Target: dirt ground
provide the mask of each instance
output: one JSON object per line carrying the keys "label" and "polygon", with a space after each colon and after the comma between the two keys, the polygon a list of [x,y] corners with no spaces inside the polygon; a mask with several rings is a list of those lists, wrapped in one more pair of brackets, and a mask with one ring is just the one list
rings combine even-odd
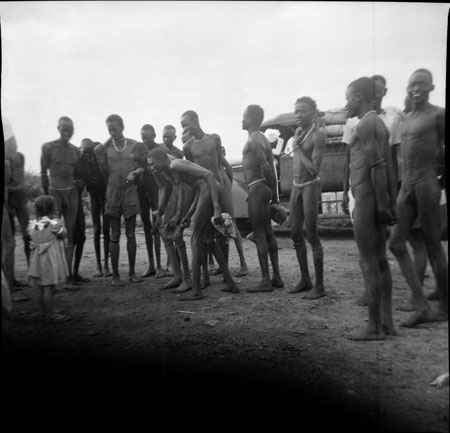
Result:
{"label": "dirt ground", "polygon": [[[285,292],[299,280],[299,270],[289,236],[284,232],[278,232],[280,265],[285,287],[269,293],[249,294],[244,290],[258,281],[260,276],[255,245],[244,238],[245,253],[250,273],[237,281],[242,292],[232,295],[221,291],[222,276],[213,276],[202,301],[181,302],[172,290],[159,290],[168,279],[147,279],[142,283],[113,289],[106,278],[92,278],[95,271],[92,229],[88,227],[81,274],[92,279],[77,292],[59,290],[54,298],[58,308],[72,317],[71,321],[46,325],[39,316],[36,292],[31,288],[22,289],[32,300],[13,303],[14,318],[11,329],[12,338],[2,342],[4,372],[3,395],[10,395],[10,409],[18,407],[17,426],[25,422],[35,404],[46,406],[54,416],[64,414],[66,427],[94,425],[132,428],[134,424],[142,423],[151,431],[350,431],[405,431],[448,432],[449,388],[437,389],[428,384],[439,375],[448,371],[448,322],[425,324],[412,329],[398,327],[399,335],[375,342],[354,342],[345,338],[351,330],[365,324],[367,308],[354,305],[363,288],[356,247],[349,233],[322,233],[325,262],[325,282],[328,296],[314,301],[303,300],[300,295]],[[393,257],[389,255],[394,284],[393,302],[396,307],[408,298],[409,292]],[[147,264],[143,229],[137,229],[137,273],[144,273]],[[26,271],[21,239],[17,236],[17,278],[24,279]],[[122,235],[120,272],[127,277],[125,239]],[[233,274],[239,269],[235,246],[230,245],[230,267]],[[426,293],[433,289],[434,278],[429,268],[425,286]],[[396,310],[394,316],[396,326],[410,314]],[[309,248],[310,270],[314,276]],[[47,390],[50,400],[43,396]]]}

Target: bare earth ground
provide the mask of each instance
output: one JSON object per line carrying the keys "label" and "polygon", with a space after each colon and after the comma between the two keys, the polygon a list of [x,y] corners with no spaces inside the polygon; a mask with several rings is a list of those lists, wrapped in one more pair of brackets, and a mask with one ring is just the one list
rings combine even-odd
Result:
{"label": "bare earth ground", "polygon": [[[167,279],[147,279],[142,283],[113,289],[108,279],[92,277],[95,270],[92,229],[88,228],[81,274],[92,279],[77,292],[58,291],[55,298],[56,305],[73,318],[68,322],[47,325],[40,319],[36,293],[31,287],[23,289],[33,300],[14,303],[14,320],[12,324],[12,341],[4,340],[2,344],[3,371],[8,373],[1,389],[17,412],[18,427],[39,404],[51,414],[50,425],[58,414],[64,416],[64,424],[53,427],[92,427],[95,420],[101,427],[125,425],[128,430],[137,422],[151,431],[359,431],[448,431],[449,388],[439,389],[429,386],[429,382],[448,370],[448,322],[425,324],[412,329],[398,327],[399,335],[380,342],[354,342],[345,338],[349,331],[366,323],[367,308],[354,305],[363,288],[356,247],[351,236],[323,235],[327,297],[309,302],[285,291],[299,279],[299,271],[290,239],[286,234],[278,234],[280,262],[286,288],[263,294],[248,294],[244,289],[258,282],[260,276],[255,245],[244,238],[244,247],[251,275],[237,280],[242,293],[232,295],[222,292],[222,275],[213,277],[202,301],[181,302],[177,294],[159,289]],[[409,297],[409,292],[394,259],[389,255],[394,284],[394,308]],[[143,229],[137,229],[138,250],[137,271],[143,274],[147,265]],[[17,277],[23,280],[26,270],[21,239],[17,237]],[[121,236],[121,276],[127,278],[125,239]],[[230,268],[234,274],[239,269],[235,247],[231,244]],[[425,291],[432,291],[434,284],[433,273],[428,268]],[[397,325],[410,314],[395,310],[394,317]],[[310,267],[313,276],[310,248]]]}

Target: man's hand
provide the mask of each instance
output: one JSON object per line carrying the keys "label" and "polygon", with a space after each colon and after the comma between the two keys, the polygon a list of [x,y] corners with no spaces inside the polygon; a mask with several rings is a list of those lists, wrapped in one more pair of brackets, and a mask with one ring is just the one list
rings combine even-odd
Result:
{"label": "man's hand", "polygon": [[48,174],[41,174],[41,184],[44,192],[47,196],[49,193],[49,179],[47,175]]}
{"label": "man's hand", "polygon": [[191,218],[191,217],[187,215],[181,219],[181,225],[184,229],[185,228],[189,227]]}
{"label": "man's hand", "polygon": [[135,179],[136,174],[135,171],[132,171],[127,175],[126,180],[128,182],[133,182]]}
{"label": "man's hand", "polygon": [[349,197],[347,192],[344,192],[343,194],[342,201],[341,205],[343,210],[346,215],[349,215]]}
{"label": "man's hand", "polygon": [[167,228],[170,230],[175,230],[176,226],[179,224],[180,220],[181,219],[177,216],[175,216],[169,220],[167,224]]}
{"label": "man's hand", "polygon": [[222,218],[221,210],[220,206],[216,206],[214,210],[214,220],[215,224],[220,225],[222,225],[225,221],[223,217]]}
{"label": "man's hand", "polygon": [[157,229],[161,226],[161,216],[158,211],[154,211],[152,214],[153,224],[154,228]]}

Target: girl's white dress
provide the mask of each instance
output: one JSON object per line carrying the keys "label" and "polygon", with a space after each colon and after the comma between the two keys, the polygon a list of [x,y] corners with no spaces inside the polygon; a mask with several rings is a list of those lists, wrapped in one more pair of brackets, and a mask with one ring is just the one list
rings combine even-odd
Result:
{"label": "girl's white dress", "polygon": [[30,258],[30,263],[27,276],[31,277],[36,284],[41,286],[50,285],[55,285],[65,280],[68,275],[68,271],[63,240],[56,236],[61,235],[65,230],[62,222],[57,219],[49,219],[47,216],[40,219],[31,221],[28,228],[28,232],[31,238],[30,247],[31,251]]}

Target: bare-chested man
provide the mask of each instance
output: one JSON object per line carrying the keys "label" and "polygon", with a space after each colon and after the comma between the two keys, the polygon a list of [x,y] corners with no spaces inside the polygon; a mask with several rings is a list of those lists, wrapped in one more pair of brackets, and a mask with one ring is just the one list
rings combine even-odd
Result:
{"label": "bare-chested man", "polygon": [[[228,176],[223,176],[222,168],[227,162],[224,157],[222,150],[221,140],[219,134],[207,134],[202,130],[197,113],[193,111],[186,111],[181,118],[181,125],[183,129],[183,134],[184,140],[189,134],[191,139],[186,141],[183,147],[184,154],[187,159],[211,171],[219,184],[221,191],[221,206],[224,212],[230,214],[233,219],[235,226],[233,198],[231,182]],[[242,242],[238,240],[236,243],[240,259],[240,269],[237,275],[242,276],[247,275],[247,267],[243,253]],[[229,247],[228,242],[225,236],[219,235],[217,239],[222,250],[227,264],[228,264]],[[207,269],[207,255],[205,255],[204,264],[204,269]],[[240,235],[236,229],[236,234],[240,239]]]}
{"label": "bare-chested man", "polygon": [[[162,149],[156,149],[149,153],[148,161],[149,165],[154,172],[168,180],[173,186],[182,181],[194,189],[195,198],[187,214],[182,217],[181,222],[186,227],[190,225],[190,216],[192,211],[192,233],[191,240],[193,289],[192,293],[182,296],[181,300],[198,300],[203,298],[200,280],[200,270],[208,248],[213,248],[215,258],[222,267],[225,281],[228,287],[221,290],[234,293],[240,292],[232,278],[220,248],[214,240],[214,228],[211,222],[212,216],[217,223],[224,223],[219,202],[220,198],[220,190],[217,182],[212,172],[190,161],[178,159],[170,159],[166,151]],[[184,201],[183,189],[179,188],[178,200]]]}
{"label": "bare-chested man", "polygon": [[[41,183],[45,194],[53,196],[56,202],[56,208],[60,217],[63,217],[68,237],[68,245],[66,248],[66,258],[69,274],[64,287],[68,290],[77,290],[80,283],[74,280],[72,271],[74,240],[74,232],[78,212],[79,196],[78,188],[84,184],[83,180],[74,178],[75,167],[80,157],[80,150],[75,146],[69,142],[74,132],[74,128],[73,121],[69,118],[64,116],[59,119],[58,128],[60,135],[59,139],[42,145],[41,158]],[[50,172],[50,180],[47,173]]]}
{"label": "bare-chested man", "polygon": [[[164,242],[169,262],[171,264],[173,275],[172,279],[161,288],[167,289],[176,287],[175,293],[182,293],[192,289],[193,285],[185,243],[183,236],[185,225],[181,223],[183,217],[186,221],[191,218],[196,206],[197,202],[193,203],[194,197],[194,193],[193,188],[184,182],[180,182],[168,180],[164,173],[159,173],[153,172],[154,176],[159,188],[158,210],[153,214],[155,225],[159,232]],[[172,155],[168,154],[169,159],[183,159],[181,158],[176,158]]]}
{"label": "bare-chested man", "polygon": [[349,142],[351,187],[355,200],[354,217],[354,232],[359,254],[360,265],[368,300],[369,319],[366,327],[350,337],[356,340],[383,340],[386,334],[396,335],[392,314],[392,280],[388,261],[386,255],[386,224],[391,224],[395,222],[396,185],[388,139],[389,134],[385,125],[373,109],[374,91],[374,83],[371,78],[363,77],[352,82],[346,89],[347,113],[348,118],[358,116],[358,121]]}
{"label": "bare-chested man", "polygon": [[[158,207],[158,186],[151,171],[147,166],[147,156],[150,151],[156,148],[163,148],[163,145],[155,142],[156,134],[153,126],[148,124],[144,124],[140,131],[143,147],[139,145],[133,150],[133,158],[142,169],[138,171],[139,175],[137,178],[137,188],[141,210],[140,212],[141,218],[144,228],[144,232],[149,264],[147,271],[142,275],[143,279],[153,275],[158,278],[168,276],[161,266],[161,239],[158,231],[153,228],[150,214],[150,210],[156,211]],[[153,254],[153,244],[154,246],[155,254]],[[155,255],[156,257],[156,268],[155,265]]]}
{"label": "bare-chested man", "polygon": [[[290,212],[291,234],[301,272],[301,280],[296,286],[288,290],[289,293],[296,293],[304,291],[309,291],[302,297],[306,299],[316,299],[326,295],[323,282],[323,249],[319,238],[317,225],[318,219],[318,204],[321,193],[321,183],[319,175],[326,139],[324,131],[316,127],[314,122],[317,110],[315,101],[308,97],[298,98],[295,104],[295,116],[298,127],[295,133],[293,143],[293,158],[294,176],[290,202]],[[305,242],[304,231],[307,239],[312,248],[313,260],[315,272],[315,283],[313,287],[309,273],[307,257],[307,247]]]}
{"label": "bare-chested man", "polygon": [[129,282],[138,283],[143,281],[135,274],[136,244],[135,230],[136,224],[136,217],[140,210],[137,188],[134,182],[128,180],[128,175],[137,167],[131,156],[133,146],[137,141],[127,138],[123,134],[124,126],[123,119],[114,113],[105,120],[110,137],[104,144],[106,154],[108,174],[105,213],[110,219],[111,232],[109,249],[111,257],[112,273],[112,285],[119,286],[125,284],[120,278],[118,266],[120,249],[119,244],[121,232],[121,218],[123,214],[125,225],[125,232],[127,240],[127,250],[129,266]]}
{"label": "bare-chested man", "polygon": [[163,140],[163,144],[167,151],[169,155],[171,155],[179,159],[183,159],[184,155],[182,150],[178,148],[173,144],[176,139],[176,128],[172,125],[166,125],[163,129],[162,134]]}
{"label": "bare-chested man", "polygon": [[[270,204],[277,204],[278,200],[272,150],[269,142],[263,133],[259,131],[264,117],[263,109],[258,105],[250,105],[244,112],[242,122],[242,128],[248,131],[249,137],[243,148],[243,168],[244,178],[248,188],[248,210],[253,232],[253,238],[256,245],[262,277],[261,281],[257,286],[248,288],[247,292],[251,293],[272,291],[274,287],[279,288],[283,287],[283,282],[279,272],[278,245],[272,229]],[[270,280],[269,263],[269,255],[273,271],[273,278]]]}
{"label": "bare-chested man", "polygon": [[[402,323],[402,326],[412,327],[423,322],[448,320],[447,260],[440,239],[440,211],[439,206],[441,191],[435,168],[435,161],[445,136],[445,109],[429,104],[429,94],[434,88],[432,75],[427,69],[419,69],[412,74],[408,82],[407,90],[411,98],[412,111],[405,116],[401,147],[403,167],[402,183],[397,201],[399,224],[392,230],[389,247],[398,260],[403,275],[412,292],[412,301],[415,311],[409,319]],[[428,256],[434,273],[439,294],[439,305],[437,313],[432,311],[425,297],[414,265],[406,247],[406,241],[416,218],[418,218]]]}

